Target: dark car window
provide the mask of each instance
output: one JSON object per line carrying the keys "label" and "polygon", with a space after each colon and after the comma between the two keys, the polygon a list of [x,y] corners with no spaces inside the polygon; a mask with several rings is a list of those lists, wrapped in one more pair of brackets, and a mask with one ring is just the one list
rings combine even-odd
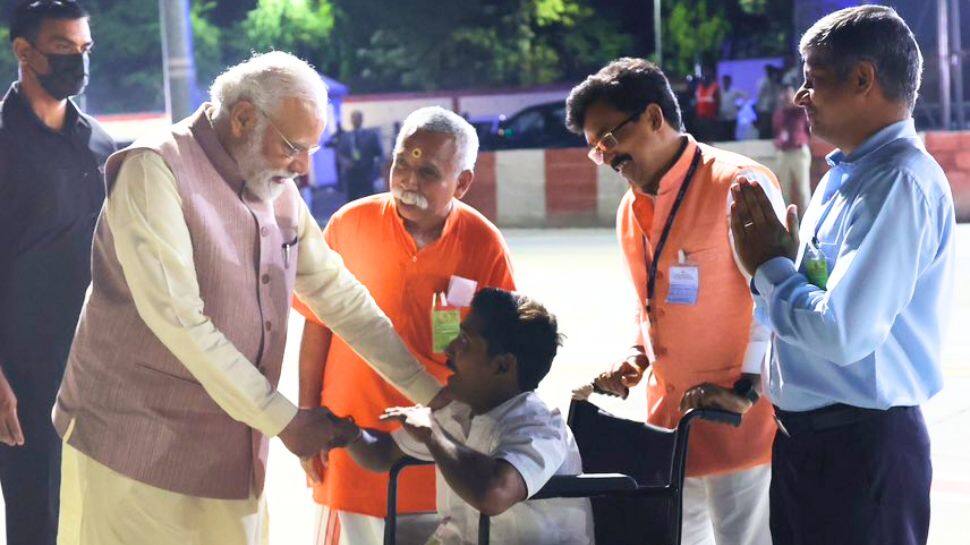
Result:
{"label": "dark car window", "polygon": [[564,105],[551,109],[549,117],[550,133],[553,134],[565,136],[573,134],[567,129],[565,121],[566,113],[565,106]]}
{"label": "dark car window", "polygon": [[545,118],[542,112],[538,110],[530,110],[512,118],[506,128],[506,134],[511,138],[520,139],[542,134],[544,132],[546,124]]}
{"label": "dark car window", "polygon": [[502,124],[498,133],[482,140],[482,149],[521,149],[585,147],[586,143],[583,137],[572,133],[565,127],[565,105],[562,100],[528,107],[512,116]]}

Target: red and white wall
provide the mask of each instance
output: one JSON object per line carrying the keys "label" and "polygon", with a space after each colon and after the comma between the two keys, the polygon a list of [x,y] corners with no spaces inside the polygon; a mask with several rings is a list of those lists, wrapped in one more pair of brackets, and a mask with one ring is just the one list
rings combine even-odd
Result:
{"label": "red and white wall", "polygon": [[[586,149],[516,150],[481,153],[476,170],[476,180],[465,200],[502,227],[552,227],[613,226],[616,208],[627,187],[627,183],[607,166],[596,166],[586,158]],[[958,221],[970,222],[970,132],[922,132],[927,150],[935,157],[946,173],[952,189]],[[116,139],[131,140],[149,131],[163,129],[170,124],[165,114],[150,113],[98,117]],[[721,147],[747,156],[771,168],[775,165],[775,153],[771,142],[766,139],[716,144]],[[828,167],[823,157],[834,148],[820,139],[813,139],[811,146],[813,159],[812,168],[813,188]],[[525,95],[528,100],[546,99],[542,91]]]}
{"label": "red and white wall", "polygon": [[608,166],[597,166],[586,157],[587,150],[582,148],[540,150],[516,150],[480,153],[476,169],[476,179],[465,200],[499,225],[505,227],[572,227],[612,225],[620,198],[628,187],[626,182]]}
{"label": "red and white wall", "polygon": [[[464,199],[501,227],[571,227],[610,226],[614,224],[617,205],[628,186],[626,182],[608,166],[595,166],[586,156],[586,148],[514,150],[481,153],[476,168],[476,181]],[[958,220],[970,222],[970,132],[930,132],[922,135],[928,150],[943,167],[951,184]],[[716,144],[720,147],[748,156],[772,169],[776,163],[772,141],[756,140]],[[828,168],[823,157],[834,148],[821,140],[813,139],[811,147],[813,156],[812,173],[813,188]]]}
{"label": "red and white wall", "polygon": [[926,132],[923,136],[927,150],[934,156],[946,173],[953,195],[958,221],[970,222],[970,132]]}

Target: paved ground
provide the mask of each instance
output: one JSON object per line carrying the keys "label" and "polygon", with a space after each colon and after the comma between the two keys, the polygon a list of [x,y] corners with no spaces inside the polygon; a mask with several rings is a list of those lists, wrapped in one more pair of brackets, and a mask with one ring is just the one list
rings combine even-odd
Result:
{"label": "paved ground", "polygon": [[[631,307],[628,302],[628,283],[612,233],[606,230],[538,230],[534,231],[509,231],[507,235],[513,252],[520,290],[533,295],[558,315],[562,329],[568,337],[560,357],[539,392],[551,403],[566,407],[570,387],[586,380],[599,368],[623,352],[629,341]],[[952,327],[944,357],[947,387],[925,407],[934,449],[933,521],[930,541],[931,545],[967,545],[970,533],[970,438],[970,346],[970,281],[970,225],[962,225],[958,232],[958,282]],[[267,489],[270,504],[272,544],[311,544],[314,512],[299,466],[277,441],[273,441]],[[299,320],[291,319],[291,332],[281,388],[294,400],[296,392],[296,351],[302,326]],[[643,390],[638,388],[626,402],[601,400],[602,405],[620,415],[635,418],[643,414],[645,405]],[[0,537],[3,533],[3,523],[0,519]]]}

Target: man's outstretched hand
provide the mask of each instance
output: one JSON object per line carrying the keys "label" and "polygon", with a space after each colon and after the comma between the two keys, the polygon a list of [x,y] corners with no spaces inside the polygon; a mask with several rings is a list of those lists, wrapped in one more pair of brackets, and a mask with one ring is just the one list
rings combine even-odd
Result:
{"label": "man's outstretched hand", "polygon": [[308,409],[301,409],[293,419],[279,435],[285,447],[300,458],[314,457],[322,451],[344,446],[358,436],[359,429],[351,418],[340,418],[324,407]]}
{"label": "man's outstretched hand", "polygon": [[649,367],[649,359],[640,347],[634,347],[638,349],[625,360],[615,364],[608,370],[601,373],[590,383],[573,390],[573,399],[586,399],[594,392],[626,399],[630,389],[638,384],[642,378],[645,370]]}
{"label": "man's outstretched hand", "polygon": [[0,442],[9,446],[22,446],[25,442],[17,411],[17,399],[11,386],[0,370]]}
{"label": "man's outstretched hand", "polygon": [[394,407],[386,409],[384,413],[380,418],[383,421],[397,421],[401,423],[403,428],[416,440],[425,443],[431,438],[433,429],[432,424],[432,412],[431,408],[419,405],[409,407]]}

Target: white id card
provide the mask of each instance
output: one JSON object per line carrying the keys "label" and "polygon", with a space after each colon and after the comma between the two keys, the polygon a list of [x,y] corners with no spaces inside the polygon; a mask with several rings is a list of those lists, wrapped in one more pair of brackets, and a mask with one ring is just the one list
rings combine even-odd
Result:
{"label": "white id card", "polygon": [[473,280],[454,275],[450,279],[447,294],[447,299],[450,304],[457,307],[469,307],[476,292],[477,288],[477,282]]}
{"label": "white id card", "polygon": [[675,304],[692,305],[696,304],[699,290],[699,267],[690,264],[682,263],[670,267],[670,287],[666,303]]}

